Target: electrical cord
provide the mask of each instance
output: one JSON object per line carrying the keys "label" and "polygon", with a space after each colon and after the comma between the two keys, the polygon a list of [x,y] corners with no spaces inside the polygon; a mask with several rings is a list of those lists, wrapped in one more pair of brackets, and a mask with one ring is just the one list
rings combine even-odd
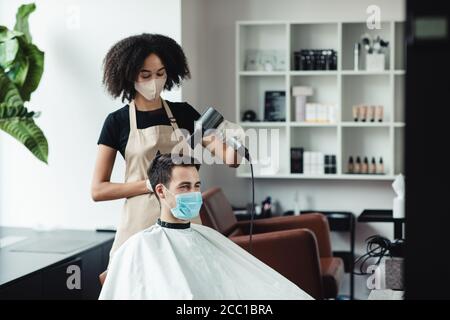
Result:
{"label": "electrical cord", "polygon": [[392,253],[398,248],[398,246],[402,244],[403,240],[397,240],[393,242],[386,238],[377,234],[366,239],[366,253],[355,260],[354,265],[355,266],[361,261],[359,268],[359,272],[355,272],[353,269],[353,274],[358,275],[368,275],[369,273],[364,271],[364,267],[367,261],[372,258],[377,258],[375,265],[379,265],[383,257],[387,256],[392,257]]}
{"label": "electrical cord", "polygon": [[251,213],[250,228],[249,247],[249,253],[252,253],[252,239],[253,227],[253,223],[255,211],[255,194],[254,181],[254,177],[253,166],[250,160],[249,159],[250,163],[251,174],[252,188],[252,200]]}

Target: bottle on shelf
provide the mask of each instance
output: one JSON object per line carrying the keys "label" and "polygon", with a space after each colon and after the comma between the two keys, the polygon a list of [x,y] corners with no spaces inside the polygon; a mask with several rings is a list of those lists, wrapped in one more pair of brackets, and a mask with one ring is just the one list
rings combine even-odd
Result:
{"label": "bottle on shelf", "polygon": [[384,158],[380,157],[379,164],[378,163],[377,173],[380,174],[384,174],[384,169],[385,171],[384,166],[383,159]]}
{"label": "bottle on shelf", "polygon": [[375,122],[376,107],[374,106],[370,106],[368,110],[368,118],[370,121],[371,122]]}
{"label": "bottle on shelf", "polygon": [[383,106],[380,105],[376,107],[376,114],[375,118],[376,118],[378,122],[383,122],[384,113],[384,109]]}
{"label": "bottle on shelf", "polygon": [[368,158],[366,157],[364,157],[364,160],[361,166],[361,173],[364,174],[368,174],[368,166],[369,168]]}
{"label": "bottle on shelf", "polygon": [[354,161],[352,156],[350,156],[349,159],[347,168],[347,172],[350,174],[354,173]]}
{"label": "bottle on shelf", "polygon": [[366,122],[367,118],[368,107],[367,105],[363,105],[362,107],[361,105],[361,118],[362,122]]}
{"label": "bottle on shelf", "polygon": [[359,42],[356,42],[354,46],[354,70],[357,71],[359,70],[360,58],[360,50],[361,46]]}
{"label": "bottle on shelf", "polygon": [[268,218],[272,216],[272,207],[271,198],[269,195],[262,203],[262,214],[264,218]]}
{"label": "bottle on shelf", "polygon": [[356,105],[354,106],[353,106],[352,110],[352,114],[354,122],[358,122],[359,118],[359,107],[360,106]]}
{"label": "bottle on shelf", "polygon": [[354,164],[354,168],[353,173],[357,174],[361,173],[361,160],[359,156],[357,156],[355,166]]}
{"label": "bottle on shelf", "polygon": [[375,157],[372,157],[371,162],[369,169],[369,173],[372,174],[376,174],[377,172],[377,168],[376,161]]}

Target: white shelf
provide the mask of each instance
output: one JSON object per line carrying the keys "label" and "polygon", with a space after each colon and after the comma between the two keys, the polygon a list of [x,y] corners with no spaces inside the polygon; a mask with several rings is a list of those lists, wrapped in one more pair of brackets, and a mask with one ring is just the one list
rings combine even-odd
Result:
{"label": "white shelf", "polygon": [[283,76],[287,73],[284,71],[239,71],[239,75],[242,76]]}
{"label": "white shelf", "polygon": [[275,128],[280,127],[285,127],[287,123],[285,122],[239,122],[239,125],[243,127],[260,127],[267,128],[271,127]]}
{"label": "white shelf", "polygon": [[[237,21],[236,26],[236,120],[244,129],[255,128],[279,129],[280,138],[278,147],[280,174],[272,175],[256,175],[261,179],[349,180],[386,181],[394,180],[395,175],[403,171],[403,139],[405,123],[403,90],[405,85],[404,22],[398,21],[383,21],[381,30],[366,30],[366,22],[342,22],[308,23],[293,21]],[[331,103],[338,107],[336,123],[312,123],[295,121],[295,101],[291,94],[292,86],[310,86],[314,88],[314,95],[308,98],[308,102]],[[353,70],[353,45],[366,32],[374,36],[379,35],[390,43],[389,51],[386,55],[385,70],[377,72],[364,70],[365,57],[361,58],[360,70]],[[326,154],[335,154],[337,162],[337,174],[310,175],[290,173],[290,151],[291,147],[304,147],[304,151],[317,151]],[[293,52],[302,49],[331,49],[336,50],[338,58],[337,70],[326,70],[314,71],[294,70]],[[264,119],[264,90],[282,90],[286,92],[286,122],[241,122],[242,113],[247,110],[255,111],[259,120]],[[280,50],[286,53],[286,69],[281,71],[245,71],[245,50],[262,50]],[[345,174],[349,156],[375,158],[383,157],[386,175]],[[383,122],[354,122],[352,118],[352,106],[357,104],[378,105],[384,106]],[[237,177],[250,178],[248,165],[243,165],[237,172]]]}
{"label": "white shelf", "polygon": [[239,125],[243,127],[282,127],[286,126],[295,127],[335,127],[339,126],[344,127],[384,127],[388,128],[392,126],[396,128],[401,128],[405,127],[405,122],[343,122],[336,123],[304,122],[297,122],[293,121],[291,122],[239,122]]}
{"label": "white shelf", "polygon": [[[296,179],[319,180],[370,180],[389,181],[393,181],[395,178],[395,176],[389,175],[384,175],[354,174],[329,174],[317,175],[295,174],[279,174],[275,175],[255,175],[255,179]],[[238,173],[237,176],[243,178],[251,178],[251,173]]]}
{"label": "white shelf", "polygon": [[294,127],[336,127],[339,125],[336,123],[323,123],[305,122],[291,122],[290,121],[289,126]]}
{"label": "white shelf", "polygon": [[379,122],[342,122],[342,127],[379,127],[383,128],[384,127],[389,128],[392,124],[393,123]]}
{"label": "white shelf", "polygon": [[388,75],[392,74],[397,75],[405,75],[407,71],[403,70],[392,70],[376,71],[358,70],[326,71],[298,71],[293,70],[289,71],[240,71],[237,73],[241,76],[295,76],[326,76],[349,75]]}
{"label": "white shelf", "polygon": [[343,75],[388,75],[392,73],[394,71],[389,70],[379,71],[374,71],[360,70],[354,71],[356,70],[344,70],[340,72]]}
{"label": "white shelf", "polygon": [[290,71],[289,70],[288,75],[293,76],[334,76],[338,75],[338,71]]}

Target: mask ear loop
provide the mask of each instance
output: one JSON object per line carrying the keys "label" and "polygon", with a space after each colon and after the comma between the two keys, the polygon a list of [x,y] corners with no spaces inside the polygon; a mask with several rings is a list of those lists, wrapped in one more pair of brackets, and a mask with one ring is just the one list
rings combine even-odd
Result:
{"label": "mask ear loop", "polygon": [[[176,198],[176,195],[174,194],[169,190],[168,189],[163,183],[162,185],[166,191]],[[172,208],[166,203],[166,199],[163,199],[166,206],[171,210]]]}

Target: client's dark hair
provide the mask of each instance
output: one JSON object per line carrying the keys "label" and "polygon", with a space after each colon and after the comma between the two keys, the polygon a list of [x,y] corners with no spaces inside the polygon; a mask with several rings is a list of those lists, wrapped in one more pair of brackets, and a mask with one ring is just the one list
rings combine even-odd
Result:
{"label": "client's dark hair", "polygon": [[[167,153],[165,154],[157,154],[153,160],[150,164],[147,171],[147,175],[150,181],[151,185],[154,191],[156,187],[160,183],[167,187],[172,175],[172,171],[175,166],[194,167],[198,170],[200,169],[200,164],[194,158],[186,156],[176,156],[176,163],[172,158],[172,154]],[[159,199],[156,193],[155,194],[159,201]]]}

